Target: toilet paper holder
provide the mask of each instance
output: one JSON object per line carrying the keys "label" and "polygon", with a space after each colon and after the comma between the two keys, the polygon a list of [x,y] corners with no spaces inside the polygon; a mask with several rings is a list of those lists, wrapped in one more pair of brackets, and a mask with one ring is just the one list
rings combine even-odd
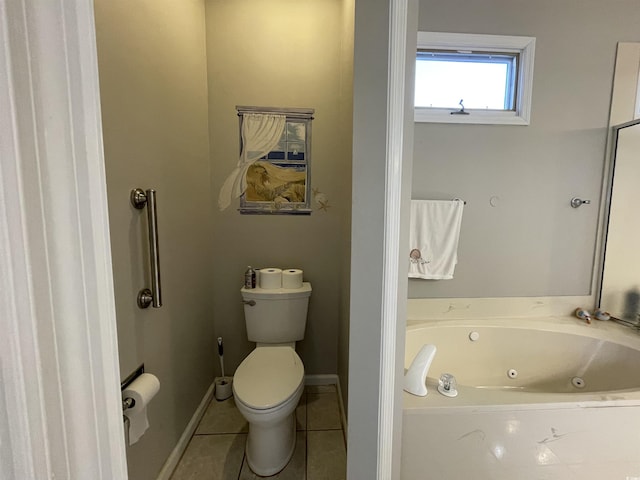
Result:
{"label": "toilet paper holder", "polygon": [[[121,391],[123,391],[138,377],[145,372],[144,365],[145,364],[141,364],[138,368],[129,375],[125,380],[121,382]],[[128,409],[135,407],[135,400],[128,397],[122,400],[122,408],[123,412]]]}
{"label": "toilet paper holder", "polygon": [[123,411],[124,411],[135,406],[135,400],[132,398],[128,397],[122,400],[122,407]]}
{"label": "toilet paper holder", "polygon": [[122,390],[121,397],[123,414],[129,421],[124,419],[125,439],[128,445],[132,445],[138,442],[148,429],[150,425],[147,413],[147,408],[149,403],[160,390],[160,380],[154,375],[144,371],[144,365],[142,365],[128,377],[121,385]]}

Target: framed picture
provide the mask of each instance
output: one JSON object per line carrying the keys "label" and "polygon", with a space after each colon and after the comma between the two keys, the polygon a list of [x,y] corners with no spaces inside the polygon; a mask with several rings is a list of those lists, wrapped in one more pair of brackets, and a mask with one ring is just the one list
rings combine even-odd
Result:
{"label": "framed picture", "polygon": [[[312,109],[283,109],[252,107],[237,107],[240,121],[241,140],[240,145],[241,155],[258,158],[247,167],[245,176],[246,182],[246,189],[240,200],[240,213],[245,214],[311,214],[310,176],[311,158],[310,154]],[[284,123],[272,128],[275,136],[271,142],[265,140],[253,141],[248,137],[254,131],[260,133],[268,127],[248,129],[243,124],[248,114],[271,114],[284,115]],[[253,145],[266,145],[270,145],[266,151],[254,151],[244,152],[245,148],[259,148]]]}

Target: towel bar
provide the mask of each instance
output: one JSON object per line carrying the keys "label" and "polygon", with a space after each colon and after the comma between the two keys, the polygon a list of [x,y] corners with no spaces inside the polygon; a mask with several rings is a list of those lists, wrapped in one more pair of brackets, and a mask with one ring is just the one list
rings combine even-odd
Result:
{"label": "towel bar", "polygon": [[467,202],[459,198],[454,198],[450,200],[453,201],[462,201],[465,206],[467,204]]}

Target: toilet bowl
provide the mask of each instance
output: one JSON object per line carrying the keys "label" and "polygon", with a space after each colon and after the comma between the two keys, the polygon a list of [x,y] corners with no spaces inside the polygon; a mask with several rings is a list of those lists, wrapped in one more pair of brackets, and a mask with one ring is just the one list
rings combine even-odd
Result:
{"label": "toilet bowl", "polygon": [[293,348],[289,346],[259,346],[248,355],[235,372],[233,384],[233,390],[237,407],[249,424],[249,432],[246,445],[247,462],[254,473],[263,476],[270,476],[279,472],[287,465],[293,454],[296,436],[295,410],[302,395],[304,387],[304,368],[301,360]]}

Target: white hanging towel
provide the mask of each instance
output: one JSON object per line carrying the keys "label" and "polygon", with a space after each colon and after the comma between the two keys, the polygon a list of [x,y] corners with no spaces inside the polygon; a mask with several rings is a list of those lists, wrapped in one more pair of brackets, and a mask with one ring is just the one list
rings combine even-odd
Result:
{"label": "white hanging towel", "polygon": [[452,279],[457,259],[457,252],[464,202],[460,200],[445,201],[429,200],[411,200],[410,227],[409,272],[409,278],[436,279]]}

